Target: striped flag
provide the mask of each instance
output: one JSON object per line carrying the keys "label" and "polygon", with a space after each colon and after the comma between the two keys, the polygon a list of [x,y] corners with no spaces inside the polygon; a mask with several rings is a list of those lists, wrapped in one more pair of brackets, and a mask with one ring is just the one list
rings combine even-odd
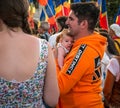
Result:
{"label": "striped flag", "polygon": [[29,14],[28,21],[31,29],[32,28],[33,29],[34,28],[34,24],[33,17],[35,13],[36,10],[34,4],[33,5],[33,0],[29,0],[29,4],[30,3],[28,12]]}
{"label": "striped flag", "polygon": [[86,2],[90,2],[90,0],[86,0]]}
{"label": "striped flag", "polygon": [[50,24],[54,24],[55,22],[55,12],[53,2],[52,0],[48,0],[48,2],[46,6],[45,7],[46,13],[48,17],[48,21]]}
{"label": "striped flag", "polygon": [[117,13],[117,14],[115,23],[119,25],[120,25],[120,5]]}
{"label": "striped flag", "polygon": [[81,2],[81,0],[73,0],[74,3],[79,2]]}
{"label": "striped flag", "polygon": [[56,18],[60,16],[63,16],[64,15],[62,3],[62,0],[55,0],[55,12],[56,12],[55,16]]}
{"label": "striped flag", "polygon": [[70,3],[66,0],[62,0],[63,7],[64,15],[67,16],[69,15],[70,9]]}
{"label": "striped flag", "polygon": [[38,0],[39,4],[43,6],[46,6],[49,0]]}
{"label": "striped flag", "polygon": [[46,17],[43,7],[40,15],[40,21],[45,21]]}
{"label": "striped flag", "polygon": [[98,0],[98,4],[100,7],[101,3],[101,0]]}
{"label": "striped flag", "polygon": [[29,3],[33,3],[33,0],[29,0]]}
{"label": "striped flag", "polygon": [[48,2],[46,6],[45,7],[46,12],[48,16],[48,18],[53,17],[55,14],[54,6],[52,0],[48,0]]}
{"label": "striped flag", "polygon": [[106,4],[106,0],[102,0],[100,3],[100,27],[104,29],[108,30],[108,24],[107,11]]}

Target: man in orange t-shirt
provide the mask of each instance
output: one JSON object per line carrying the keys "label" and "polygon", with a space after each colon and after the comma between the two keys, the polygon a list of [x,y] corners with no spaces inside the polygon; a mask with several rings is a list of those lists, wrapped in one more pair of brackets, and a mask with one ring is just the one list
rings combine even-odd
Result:
{"label": "man in orange t-shirt", "polygon": [[69,54],[65,57],[64,61],[64,65],[62,69],[60,71],[57,66],[58,72],[58,83],[60,91],[60,97],[59,102],[57,107],[60,108],[103,108],[103,106],[101,94],[101,72],[100,67],[101,69],[101,63],[100,63],[104,53],[106,46],[106,38],[94,32],[95,25],[96,25],[99,14],[99,10],[95,5],[95,4],[91,2],[89,3],[81,3],[71,4],[71,10],[68,18],[66,22],[69,28],[69,34],[73,37],[75,41],[71,50]]}

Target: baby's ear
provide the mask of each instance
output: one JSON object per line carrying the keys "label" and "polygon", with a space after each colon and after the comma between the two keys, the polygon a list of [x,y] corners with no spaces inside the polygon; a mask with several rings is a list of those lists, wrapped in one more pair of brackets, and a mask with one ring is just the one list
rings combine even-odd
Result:
{"label": "baby's ear", "polygon": [[62,38],[60,38],[59,43],[62,43]]}

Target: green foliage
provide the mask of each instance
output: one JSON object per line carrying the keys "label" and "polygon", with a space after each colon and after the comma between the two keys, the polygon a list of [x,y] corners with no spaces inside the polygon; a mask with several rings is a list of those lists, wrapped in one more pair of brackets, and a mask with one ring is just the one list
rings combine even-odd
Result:
{"label": "green foliage", "polygon": [[[112,25],[110,24],[114,23],[115,18],[118,11],[119,6],[120,4],[120,0],[113,0],[115,1],[109,0],[107,3],[107,12],[109,25]],[[110,1],[110,2],[109,3],[109,1]]]}

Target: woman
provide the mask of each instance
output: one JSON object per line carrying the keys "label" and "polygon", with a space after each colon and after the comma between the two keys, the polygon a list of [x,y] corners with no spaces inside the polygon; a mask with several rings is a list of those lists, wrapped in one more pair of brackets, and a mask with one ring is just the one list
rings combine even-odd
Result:
{"label": "woman", "polygon": [[48,105],[52,107],[55,107],[58,101],[59,95],[59,90],[58,88],[55,67],[54,58],[52,54],[52,52],[48,44],[47,44],[46,40],[42,40],[36,37],[29,34],[30,32],[29,26],[27,21],[28,17],[28,10],[29,4],[27,0],[0,0],[0,107],[8,108],[45,108],[44,102]]}
{"label": "woman", "polygon": [[109,63],[107,67],[107,74],[105,82],[104,90],[103,90],[106,102],[107,103],[109,104],[110,108],[119,108],[120,104],[120,56],[116,56],[112,58]]}

